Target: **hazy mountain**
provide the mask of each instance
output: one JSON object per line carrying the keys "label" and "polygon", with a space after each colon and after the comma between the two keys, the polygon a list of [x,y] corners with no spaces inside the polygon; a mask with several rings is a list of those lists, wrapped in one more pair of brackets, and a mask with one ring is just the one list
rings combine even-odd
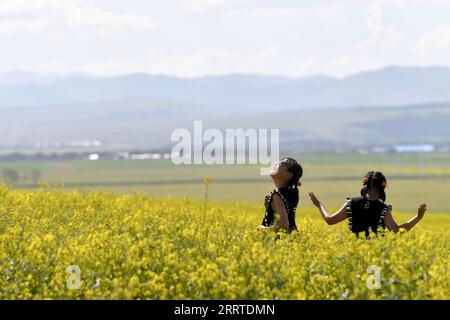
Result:
{"label": "hazy mountain", "polygon": [[213,111],[254,111],[293,110],[301,108],[314,107],[387,106],[450,102],[450,68],[442,67],[419,68],[415,67],[388,67],[380,70],[361,73],[341,79],[317,76],[293,79],[279,76],[243,75],[211,76],[193,79],[180,78],[156,75],[134,74],[117,77],[102,78],[82,75],[60,77],[54,76],[44,77],[32,74],[12,74],[0,75],[0,107],[58,105],[62,104],[104,102],[132,98],[142,98],[160,101],[170,101],[176,103],[202,105]]}
{"label": "hazy mountain", "polygon": [[[48,83],[69,78],[76,76],[75,74],[69,74],[65,75],[55,74],[42,75],[30,72],[22,71],[13,71],[1,74],[0,75],[0,86],[21,86],[31,84],[39,84]],[[88,75],[84,75],[85,77],[89,77]]]}
{"label": "hazy mountain", "polygon": [[368,107],[363,109],[354,107],[344,108],[316,108],[268,113],[251,117],[240,117],[231,115],[230,117],[208,121],[209,126],[221,128],[280,128],[280,145],[285,149],[296,149],[316,147],[322,147],[335,148],[339,146],[353,147],[382,146],[392,146],[396,144],[421,144],[450,145],[450,103],[445,104],[431,104],[397,107]]}
{"label": "hazy mountain", "polygon": [[158,150],[172,148],[176,144],[170,140],[173,130],[181,128],[189,130],[192,134],[194,120],[202,120],[204,129],[217,128],[221,130],[241,128],[248,129],[280,129],[281,146],[285,150],[299,150],[303,148],[318,147],[335,148],[341,146],[351,147],[366,146],[390,146],[394,144],[418,144],[427,143],[443,145],[450,145],[450,103],[439,105],[428,104],[416,106],[393,107],[341,108],[314,108],[285,111],[275,111],[262,113],[246,112],[241,113],[233,112],[219,116],[205,107],[200,106],[142,99],[128,99],[102,103],[93,103],[38,107],[31,106],[4,109],[0,118],[0,147],[17,146],[32,146],[37,143],[46,143],[51,147],[57,144],[67,145],[75,141],[101,141],[103,149],[124,149],[137,148]]}
{"label": "hazy mountain", "polygon": [[46,77],[28,73],[16,73],[0,76],[0,147],[21,145],[28,146],[38,143],[60,144],[67,145],[74,141],[101,141],[104,148],[123,148],[134,147],[159,149],[174,146],[169,137],[177,127],[192,130],[194,120],[202,120],[206,128],[280,128],[282,145],[295,148],[303,146],[331,146],[389,145],[395,143],[427,143],[450,144],[450,69],[438,67],[428,68],[407,68],[391,67],[359,74],[342,79],[319,76],[296,79],[274,76],[240,75],[214,76],[192,79],[136,74],[119,77],[101,78],[85,75],[50,76]]}
{"label": "hazy mountain", "polygon": [[123,147],[135,145],[148,147],[152,145],[167,145],[170,141],[169,132],[178,127],[202,118],[209,111],[202,107],[191,104],[177,104],[177,103],[136,98],[94,103],[78,103],[63,105],[33,106],[23,106],[3,109],[0,119],[0,146],[22,145],[31,146],[36,143],[41,143],[45,142],[50,144],[59,143],[66,144],[76,141],[87,141],[100,140],[107,148],[116,147]]}

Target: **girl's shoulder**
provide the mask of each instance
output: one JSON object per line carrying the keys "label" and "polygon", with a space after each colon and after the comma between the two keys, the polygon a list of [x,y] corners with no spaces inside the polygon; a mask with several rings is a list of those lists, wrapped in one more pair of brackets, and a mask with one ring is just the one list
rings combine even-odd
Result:
{"label": "girl's shoulder", "polygon": [[277,195],[285,202],[290,201],[293,196],[293,192],[291,188],[279,188],[273,190],[266,195],[266,202],[270,202],[272,201],[274,196]]}
{"label": "girl's shoulder", "polygon": [[295,196],[295,192],[293,188],[287,187],[283,187],[285,188],[281,188],[274,190],[276,193],[283,197],[287,198],[291,199],[290,198]]}
{"label": "girl's shoulder", "polygon": [[347,197],[347,200],[346,200],[348,204],[355,204],[362,203],[364,200],[365,199],[361,196],[357,196],[359,197]]}
{"label": "girl's shoulder", "polygon": [[274,189],[265,196],[265,201],[266,205],[271,203],[273,199],[274,194],[278,193],[277,192],[277,189]]}
{"label": "girl's shoulder", "polygon": [[[347,200],[347,205],[350,206],[358,207],[358,205],[363,205],[368,201],[363,198],[365,197],[359,196],[356,197],[348,197]],[[381,200],[370,202],[374,204],[377,209],[385,211],[387,210],[391,210],[392,208],[392,206],[383,202]]]}
{"label": "girl's shoulder", "polygon": [[274,194],[278,193],[277,192],[277,189],[275,189],[271,191],[266,195],[266,200],[268,199],[272,199]]}
{"label": "girl's shoulder", "polygon": [[281,188],[274,189],[268,193],[268,195],[281,194],[279,193],[284,194],[285,194],[289,192],[290,188],[283,188],[285,187]]}

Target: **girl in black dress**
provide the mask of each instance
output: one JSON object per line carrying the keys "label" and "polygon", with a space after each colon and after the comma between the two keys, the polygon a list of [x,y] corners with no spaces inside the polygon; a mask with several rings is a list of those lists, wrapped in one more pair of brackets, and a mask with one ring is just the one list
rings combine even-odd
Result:
{"label": "girl in black dress", "polygon": [[364,232],[366,238],[369,238],[370,230],[375,233],[386,228],[390,231],[397,233],[400,229],[410,230],[422,219],[427,209],[426,203],[420,204],[417,214],[407,222],[399,226],[392,217],[392,206],[385,204],[386,198],[385,189],[387,185],[387,181],[384,175],[380,172],[372,172],[367,173],[363,180],[363,187],[361,190],[361,196],[353,198],[348,198],[339,211],[331,215],[326,210],[323,205],[312,192],[309,194],[313,203],[319,210],[325,221],[330,225],[334,225],[347,219],[350,230],[358,236],[360,232]]}
{"label": "girl in black dress", "polygon": [[303,170],[300,164],[295,160],[291,158],[285,158],[273,167],[270,175],[275,185],[276,189],[269,193],[265,199],[265,214],[261,226],[257,229],[270,229],[277,232],[281,229],[285,230],[288,234],[294,230],[298,231],[295,220],[296,216],[296,210],[299,200],[299,193],[298,189],[301,185],[300,179],[303,173]]}

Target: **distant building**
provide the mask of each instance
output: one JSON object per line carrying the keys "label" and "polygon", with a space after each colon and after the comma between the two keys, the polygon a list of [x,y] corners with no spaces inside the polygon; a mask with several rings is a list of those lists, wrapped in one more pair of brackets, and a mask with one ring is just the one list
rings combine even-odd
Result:
{"label": "distant building", "polygon": [[392,150],[388,147],[382,146],[376,146],[378,147],[373,147],[371,151],[374,153],[385,154]]}
{"label": "distant building", "polygon": [[88,158],[90,162],[91,161],[95,161],[99,160],[100,157],[99,154],[90,154]]}
{"label": "distant building", "polygon": [[141,153],[143,154],[131,154],[130,159],[135,160],[158,160],[162,158],[162,155],[159,153],[154,153],[150,154],[146,153]]}
{"label": "distant building", "polygon": [[434,152],[436,148],[434,147],[436,146],[432,145],[425,144],[423,145],[398,145],[394,146],[394,148],[395,152],[400,153],[427,153]]}

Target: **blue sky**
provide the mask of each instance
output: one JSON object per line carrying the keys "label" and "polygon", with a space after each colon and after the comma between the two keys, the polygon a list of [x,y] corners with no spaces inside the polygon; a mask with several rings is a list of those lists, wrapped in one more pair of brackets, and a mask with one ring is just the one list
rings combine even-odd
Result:
{"label": "blue sky", "polygon": [[171,0],[160,1],[143,0],[0,0],[0,71],[25,70],[43,73],[68,73],[79,72],[103,75],[114,75],[138,72],[193,77],[234,73],[271,74],[299,77],[315,74],[323,74],[340,77],[389,65],[415,65],[419,66],[442,65],[450,66],[450,0],[332,1],[254,0]]}

